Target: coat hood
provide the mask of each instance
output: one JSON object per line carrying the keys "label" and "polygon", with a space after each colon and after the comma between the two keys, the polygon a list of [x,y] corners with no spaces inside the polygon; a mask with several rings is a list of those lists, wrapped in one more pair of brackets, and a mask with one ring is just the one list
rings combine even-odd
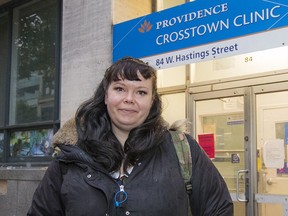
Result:
{"label": "coat hood", "polygon": [[67,145],[76,145],[78,138],[78,136],[76,128],[76,123],[74,118],[72,118],[66,122],[65,123],[57,132],[53,137],[52,142],[52,144],[54,148],[58,145],[62,144]]}
{"label": "coat hood", "polygon": [[73,118],[64,123],[64,124],[53,137],[52,141],[52,145],[54,149],[53,157],[57,158],[63,161],[71,161],[90,164],[91,166],[95,166],[93,160],[88,154],[78,147],[77,143],[78,139],[78,136],[76,128],[76,123],[74,118]]}

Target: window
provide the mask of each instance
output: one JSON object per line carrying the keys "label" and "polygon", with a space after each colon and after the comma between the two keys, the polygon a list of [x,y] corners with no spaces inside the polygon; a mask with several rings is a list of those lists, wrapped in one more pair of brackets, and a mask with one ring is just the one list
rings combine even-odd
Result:
{"label": "window", "polygon": [[11,133],[10,142],[10,156],[13,157],[27,157],[31,156],[38,157],[49,156],[51,155],[53,150],[52,149],[51,142],[53,135],[53,130],[51,129],[40,129],[40,130],[18,131]]}
{"label": "window", "polygon": [[60,15],[60,0],[50,0],[48,1],[29,1],[24,4],[16,3],[20,1],[11,2],[11,6],[5,6],[6,12],[0,15],[0,99],[5,103],[0,103],[0,163],[2,157],[2,162],[33,161],[49,160],[52,153],[51,143],[51,139],[55,130],[59,127],[58,106],[59,61]]}
{"label": "window", "polygon": [[[42,121],[53,120],[53,116],[55,91],[55,77],[56,67],[55,62],[57,29],[57,9],[55,6],[56,0],[51,1],[47,1],[31,3],[14,9],[12,45],[12,66],[11,70],[12,74],[10,93],[10,106],[9,121],[9,125]],[[48,107],[51,113],[43,112],[43,109],[48,110]]]}
{"label": "window", "polygon": [[5,97],[6,72],[8,64],[7,65],[8,59],[8,14],[6,13],[1,15],[0,16],[0,30],[1,28],[0,35],[0,102],[1,100],[0,107],[0,127],[3,126],[4,126],[4,118],[5,112],[4,114],[5,103],[1,103],[4,101]]}
{"label": "window", "polygon": [[0,158],[4,157],[3,156],[3,154],[4,148],[3,150],[4,146],[4,134],[2,133],[0,133]]}

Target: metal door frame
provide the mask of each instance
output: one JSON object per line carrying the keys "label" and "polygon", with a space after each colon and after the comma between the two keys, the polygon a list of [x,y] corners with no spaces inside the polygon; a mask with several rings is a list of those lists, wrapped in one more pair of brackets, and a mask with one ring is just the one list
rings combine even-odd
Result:
{"label": "metal door frame", "polygon": [[[191,134],[195,137],[196,135],[196,114],[195,110],[197,101],[206,100],[210,100],[224,97],[243,96],[244,98],[244,144],[245,166],[244,170],[240,170],[240,172],[245,172],[246,181],[245,190],[245,197],[239,199],[239,195],[235,193],[231,193],[232,201],[246,202],[246,215],[258,215],[258,210],[257,205],[261,203],[277,203],[283,205],[283,215],[288,216],[288,195],[264,194],[259,194],[257,190],[258,183],[257,178],[257,121],[256,117],[257,113],[256,106],[256,95],[261,94],[284,91],[288,91],[287,73],[286,72],[281,81],[275,80],[270,76],[271,81],[277,81],[274,83],[269,83],[255,82],[254,84],[250,83],[251,87],[247,87],[244,85],[238,88],[233,88],[229,85],[230,89],[226,89],[228,86],[221,88],[221,84],[216,84],[217,90],[214,91],[206,87],[202,88],[204,92],[200,91],[196,92],[192,90],[194,88],[189,89],[187,97],[187,118],[193,123],[190,127]],[[235,86],[241,86],[240,84]],[[192,109],[192,112],[188,111]]]}
{"label": "metal door frame", "polygon": [[[245,176],[245,197],[239,197],[239,194],[235,193],[231,193],[232,200],[235,202],[245,202],[246,208],[246,215],[257,215],[256,210],[256,205],[254,199],[254,195],[256,191],[257,187],[257,174],[256,155],[257,149],[256,145],[252,145],[252,143],[256,143],[255,140],[256,140],[255,133],[256,132],[255,127],[251,127],[251,125],[255,125],[256,118],[255,115],[255,106],[253,102],[255,100],[255,96],[252,93],[252,87],[244,87],[242,88],[227,89],[225,90],[213,91],[198,93],[189,92],[187,105],[190,107],[187,110],[187,117],[192,123],[190,130],[192,136],[196,137],[196,111],[196,102],[203,100],[210,100],[220,98],[238,96],[243,96],[244,100],[244,148],[245,166],[244,170],[239,170],[239,172],[243,172]],[[193,112],[189,112],[190,109]]]}
{"label": "metal door frame", "polygon": [[[258,203],[283,204],[283,216],[288,216],[288,195],[268,194],[261,194],[257,193],[257,189],[255,192],[255,202]],[[280,83],[276,83],[263,85],[255,86],[252,87],[253,97],[253,103],[256,108],[256,96],[262,94],[266,94],[284,91],[288,91],[288,82],[282,82]],[[257,125],[256,119],[255,121],[255,125]],[[255,143],[256,145],[256,141],[255,139]],[[256,109],[255,112],[256,114]],[[256,130],[255,133],[256,135]]]}

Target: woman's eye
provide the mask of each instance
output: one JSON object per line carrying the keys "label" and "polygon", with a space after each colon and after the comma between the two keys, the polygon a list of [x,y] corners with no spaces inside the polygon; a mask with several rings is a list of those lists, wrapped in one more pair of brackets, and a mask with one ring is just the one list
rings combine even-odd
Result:
{"label": "woman's eye", "polygon": [[124,91],[125,90],[121,87],[115,87],[114,90],[118,92]]}
{"label": "woman's eye", "polygon": [[138,94],[143,96],[148,94],[147,93],[146,91],[145,91],[138,91]]}

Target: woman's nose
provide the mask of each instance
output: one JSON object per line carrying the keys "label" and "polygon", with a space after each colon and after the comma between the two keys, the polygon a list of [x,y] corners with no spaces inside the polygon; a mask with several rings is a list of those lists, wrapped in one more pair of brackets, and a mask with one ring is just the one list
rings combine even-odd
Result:
{"label": "woman's nose", "polygon": [[125,103],[134,103],[135,102],[133,92],[128,92],[124,100]]}

